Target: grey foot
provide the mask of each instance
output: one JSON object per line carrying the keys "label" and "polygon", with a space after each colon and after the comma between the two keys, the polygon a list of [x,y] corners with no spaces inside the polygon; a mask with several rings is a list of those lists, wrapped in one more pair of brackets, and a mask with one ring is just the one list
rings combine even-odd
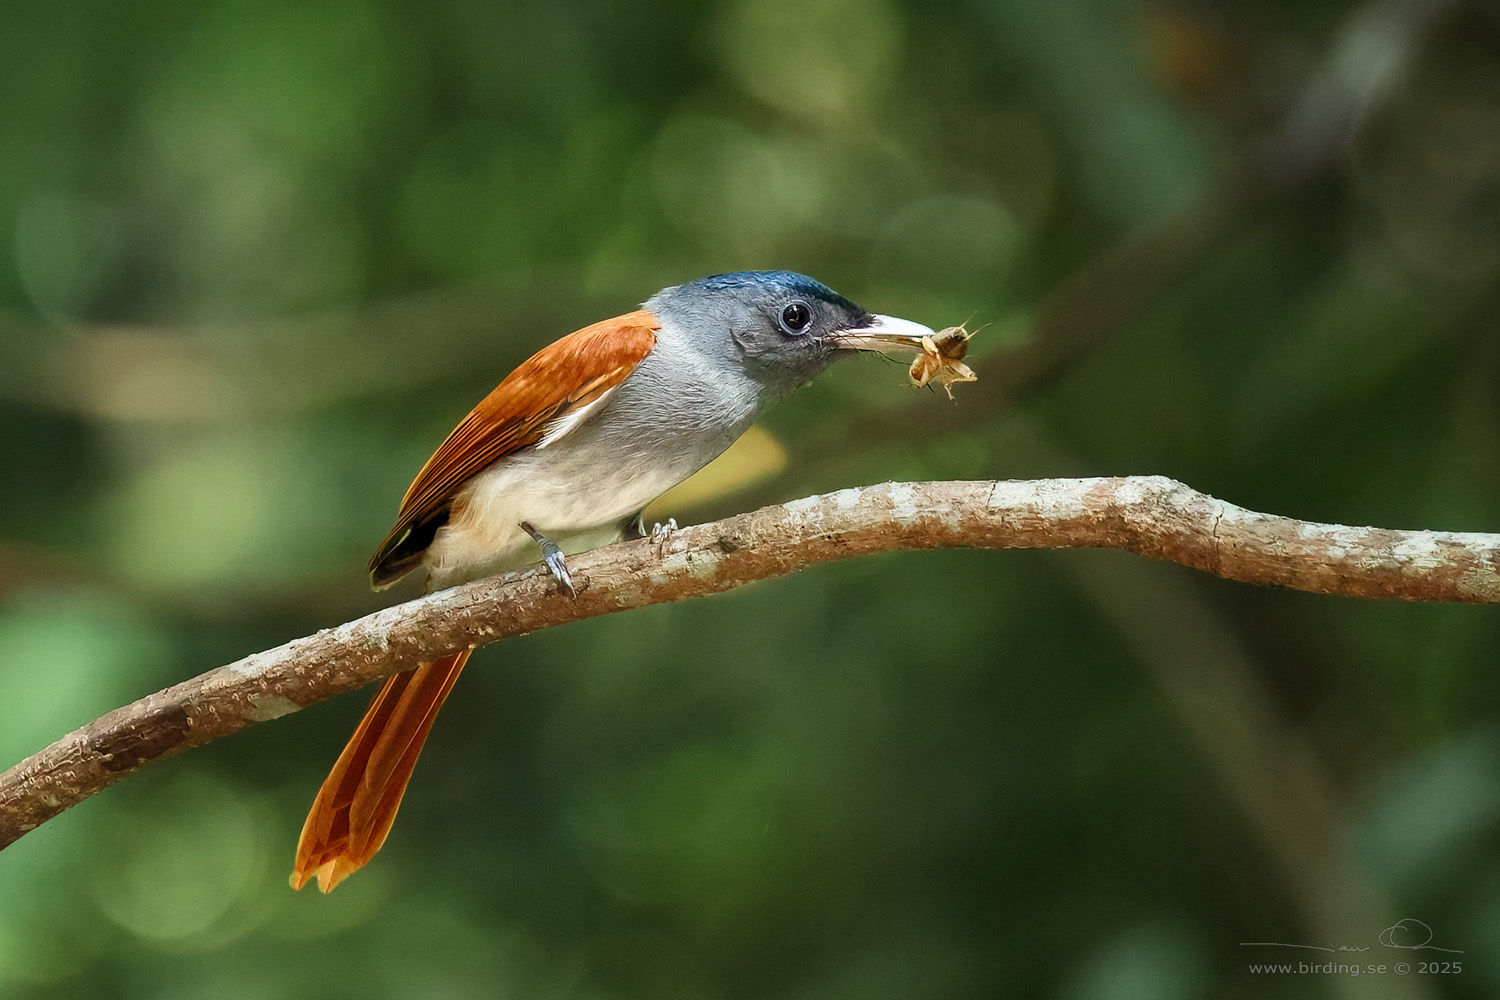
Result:
{"label": "grey foot", "polygon": [[666,544],[671,534],[680,529],[674,518],[670,518],[665,524],[659,523],[655,524],[650,534],[652,541],[656,544],[659,553],[663,552]]}
{"label": "grey foot", "polygon": [[521,522],[520,526],[536,541],[542,553],[544,561],[550,572],[559,584],[559,588],[571,598],[576,599],[577,595],[565,562],[564,556],[557,544],[536,529],[528,522]]}

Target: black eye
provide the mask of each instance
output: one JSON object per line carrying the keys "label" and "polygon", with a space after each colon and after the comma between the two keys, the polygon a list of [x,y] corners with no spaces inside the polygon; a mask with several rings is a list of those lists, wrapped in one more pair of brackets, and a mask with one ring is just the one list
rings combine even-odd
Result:
{"label": "black eye", "polygon": [[812,313],[810,306],[805,302],[798,300],[785,305],[780,314],[780,324],[783,330],[794,335],[803,333],[811,323]]}

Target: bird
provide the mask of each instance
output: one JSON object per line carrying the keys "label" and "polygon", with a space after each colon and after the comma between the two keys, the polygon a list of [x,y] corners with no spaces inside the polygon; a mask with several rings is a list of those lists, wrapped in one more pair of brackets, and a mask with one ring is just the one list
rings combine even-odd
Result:
{"label": "bird", "polygon": [[[810,382],[838,358],[869,350],[918,352],[933,330],[919,323],[869,312],[812,278],[792,271],[743,271],[709,276],[660,290],[632,312],[586,326],[544,347],[509,374],[461,420],[418,473],[401,502],[394,525],[368,564],[371,585],[378,591],[422,567],[429,592],[536,563],[539,553],[564,594],[574,594],[565,556],[645,534],[641,513],[650,502],[721,454],[770,406]],[[424,741],[471,653],[464,649],[392,676],[383,683],[316,796],[299,838],[291,885],[300,890],[312,878],[325,894],[370,860],[386,841]]]}

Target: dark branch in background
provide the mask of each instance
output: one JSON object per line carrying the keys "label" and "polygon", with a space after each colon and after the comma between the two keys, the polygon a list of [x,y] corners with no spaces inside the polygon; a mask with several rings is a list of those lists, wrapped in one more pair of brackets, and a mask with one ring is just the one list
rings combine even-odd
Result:
{"label": "dark branch in background", "polygon": [[1374,0],[1354,8],[1334,33],[1327,54],[1272,130],[1251,141],[1204,196],[1181,211],[1127,236],[1069,276],[1036,302],[1030,332],[1021,344],[986,352],[983,338],[975,341],[971,362],[984,376],[982,391],[969,393],[956,411],[931,407],[925,399],[840,421],[832,418],[799,445],[796,469],[817,468],[848,450],[850,440],[908,440],[986,423],[1019,399],[1040,391],[1150,306],[1170,284],[1187,274],[1216,247],[1261,214],[1334,169],[1387,106],[1428,34],[1459,6],[1457,0]]}
{"label": "dark branch in background", "polygon": [[[321,410],[343,399],[423,387],[450,377],[460,354],[466,369],[504,368],[518,360],[510,340],[492,337],[496,315],[529,317],[532,341],[543,342],[580,315],[594,316],[631,291],[611,290],[592,306],[578,306],[575,275],[535,270],[503,288],[452,289],[294,321],[246,323],[246,334],[209,328],[163,330],[146,327],[84,326],[58,339],[47,322],[0,310],[0,331],[10,338],[8,363],[0,366],[0,398],[102,419],[204,423]],[[850,440],[916,440],[989,421],[1019,399],[1038,392],[1118,330],[1241,225],[1336,168],[1346,151],[1383,111],[1428,33],[1460,5],[1454,0],[1371,0],[1354,8],[1331,37],[1327,53],[1273,129],[1252,140],[1199,203],[1126,237],[1065,279],[1037,303],[1030,336],[1021,344],[988,352],[976,341],[976,366],[985,374],[981,392],[967,394],[962,408],[933,407],[925,397],[844,421],[831,416],[799,440],[794,470],[823,468],[826,460],[848,454]],[[240,590],[233,604],[238,621],[254,613],[279,622],[290,607],[346,615],[369,606],[364,595],[317,583],[299,592]],[[26,552],[26,574],[0,572],[0,579],[96,579],[101,572],[51,551]],[[171,614],[217,620],[222,613],[216,602],[201,606],[192,592],[148,594],[132,579],[132,596],[169,605]],[[741,504],[764,502],[797,490],[798,473],[791,471],[737,493]],[[412,330],[423,330],[423,352],[413,357],[408,350]],[[11,553],[0,549],[0,569],[12,564]],[[127,585],[105,576],[102,585],[121,590]],[[561,301],[577,307],[560,315]]]}
{"label": "dark branch in background", "polygon": [[[197,423],[316,411],[350,397],[388,394],[450,378],[460,356],[465,370],[516,363],[514,344],[492,336],[497,316],[524,317],[533,331],[521,340],[543,343],[580,316],[592,316],[640,290],[632,286],[601,293],[593,306],[578,306],[578,281],[570,272],[529,269],[502,287],[457,288],[289,321],[248,321],[237,327],[173,328],[78,324],[61,340],[47,321],[0,309],[0,328],[11,340],[7,366],[0,367],[0,398],[107,419]],[[1327,54],[1271,129],[1250,141],[1199,203],[1125,238],[1074,273],[1036,304],[1033,334],[1024,345],[984,355],[985,395],[962,412],[976,422],[1057,373],[1132,316],[1236,226],[1340,164],[1344,153],[1383,111],[1428,33],[1460,4],[1455,0],[1372,0],[1353,9],[1331,38]],[[925,434],[908,406],[893,407],[878,429],[915,437]],[[412,330],[423,330],[424,349],[419,356],[408,351]],[[122,373],[136,381],[120,387]],[[277,392],[261,391],[272,380]]]}
{"label": "dark branch in background", "polygon": [[832,560],[884,551],[941,548],[1117,548],[1251,584],[1286,586],[1321,594],[1477,603],[1500,603],[1500,534],[1407,531],[1320,524],[1247,511],[1160,476],[987,482],[892,483],[811,497],[675,532],[663,543],[645,539],[571,557],[577,600],[566,600],[538,570],[525,570],[432,594],[223,666],[107,714],[0,775],[0,848],[146,764],[362,686],[448,652],[611,612],[720,592]]}

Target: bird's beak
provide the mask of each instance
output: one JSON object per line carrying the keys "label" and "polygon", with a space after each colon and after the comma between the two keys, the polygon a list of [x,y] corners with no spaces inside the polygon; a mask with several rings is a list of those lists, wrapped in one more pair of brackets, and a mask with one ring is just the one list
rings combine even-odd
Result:
{"label": "bird's beak", "polygon": [[832,332],[827,339],[835,348],[918,355],[923,353],[922,339],[936,336],[931,328],[915,322],[890,316],[875,315],[870,323],[861,327]]}

